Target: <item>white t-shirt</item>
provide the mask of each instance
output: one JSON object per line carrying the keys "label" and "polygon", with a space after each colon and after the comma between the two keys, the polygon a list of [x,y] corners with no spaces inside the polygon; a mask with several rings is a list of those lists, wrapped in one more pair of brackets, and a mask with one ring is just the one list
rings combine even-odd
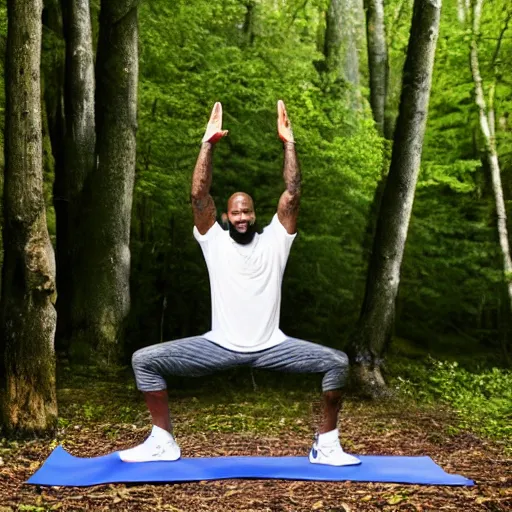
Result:
{"label": "white t-shirt", "polygon": [[210,277],[212,316],[212,330],[204,334],[205,338],[233,351],[244,352],[260,351],[276,345],[285,340],[286,336],[279,328],[281,293],[282,280],[290,249],[296,234],[289,235],[275,214],[269,226],[265,227],[262,234],[256,234],[250,244],[245,245],[237,244],[230,236],[228,231],[223,230],[216,221],[205,235],[201,235],[195,226],[193,232],[202,249]]}

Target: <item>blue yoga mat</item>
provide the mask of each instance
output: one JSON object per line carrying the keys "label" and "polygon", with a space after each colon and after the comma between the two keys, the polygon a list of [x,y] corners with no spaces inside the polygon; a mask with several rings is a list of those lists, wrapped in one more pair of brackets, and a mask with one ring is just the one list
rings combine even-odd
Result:
{"label": "blue yoga mat", "polygon": [[245,457],[186,458],[173,462],[128,463],[121,461],[117,452],[104,456],[92,458],[81,458],[72,456],[61,445],[53,451],[40,469],[28,480],[28,484],[55,486],[88,486],[107,483],[182,482],[237,478],[330,481],[352,481],[442,485],[473,485],[472,481],[461,476],[446,473],[429,457],[377,456],[360,456],[361,464],[356,466],[338,467],[311,464],[306,457]]}

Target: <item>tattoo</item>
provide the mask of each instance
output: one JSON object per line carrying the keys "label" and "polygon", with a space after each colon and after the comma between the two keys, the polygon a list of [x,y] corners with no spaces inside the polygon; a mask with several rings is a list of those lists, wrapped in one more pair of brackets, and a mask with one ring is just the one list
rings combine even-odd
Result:
{"label": "tattoo", "polygon": [[216,215],[216,210],[214,202],[212,197],[209,194],[206,198],[202,199],[198,199],[192,198],[192,202],[194,213],[195,218],[195,222],[198,227],[202,227],[203,224],[211,224],[215,221]]}
{"label": "tattoo", "polygon": [[191,195],[196,200],[204,199],[209,193],[212,180],[212,163],[213,147],[211,144],[206,142],[201,145],[201,149],[197,160],[193,175]]}
{"label": "tattoo", "polygon": [[203,212],[209,204],[208,196],[205,198],[201,198],[197,199],[192,196],[192,204],[194,209],[198,210],[198,212]]}
{"label": "tattoo", "polygon": [[201,144],[201,149],[196,164],[193,175],[192,182],[191,197],[195,220],[195,223],[201,233],[206,230],[215,222],[215,217],[216,213],[214,201],[210,194],[210,190],[212,179],[212,167],[213,145],[207,142]]}
{"label": "tattoo", "polygon": [[301,174],[296,154],[294,143],[284,143],[284,164],[283,175],[286,186],[286,189],[289,194],[286,209],[289,213],[297,211],[299,206],[301,189]]}
{"label": "tattoo", "polygon": [[284,145],[284,164],[283,175],[286,186],[286,189],[281,196],[278,207],[278,218],[290,235],[296,232],[296,225],[299,209],[301,190],[301,175],[295,149],[294,143],[285,142]]}

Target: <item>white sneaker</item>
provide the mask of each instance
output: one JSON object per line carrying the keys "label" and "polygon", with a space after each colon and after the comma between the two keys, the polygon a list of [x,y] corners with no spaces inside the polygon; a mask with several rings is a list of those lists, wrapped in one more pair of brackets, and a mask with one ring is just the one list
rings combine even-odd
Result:
{"label": "white sneaker", "polygon": [[175,461],[179,459],[181,455],[181,451],[172,434],[154,425],[151,434],[143,443],[133,448],[118,452],[120,457],[125,462],[139,462],[162,461]]}
{"label": "white sneaker", "polygon": [[310,463],[337,466],[345,466],[361,464],[361,461],[355,457],[344,452],[340,444],[339,438],[337,429],[327,433],[315,436],[315,440],[309,454],[309,459]]}

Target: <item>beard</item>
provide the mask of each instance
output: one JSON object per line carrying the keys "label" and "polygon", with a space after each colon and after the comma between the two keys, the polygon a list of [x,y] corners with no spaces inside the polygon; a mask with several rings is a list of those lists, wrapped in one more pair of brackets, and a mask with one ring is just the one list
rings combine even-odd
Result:
{"label": "beard", "polygon": [[254,223],[249,223],[246,232],[242,233],[236,230],[235,226],[229,221],[228,222],[229,226],[228,227],[229,233],[232,239],[237,243],[242,245],[246,245],[252,242],[257,231],[256,224]]}

